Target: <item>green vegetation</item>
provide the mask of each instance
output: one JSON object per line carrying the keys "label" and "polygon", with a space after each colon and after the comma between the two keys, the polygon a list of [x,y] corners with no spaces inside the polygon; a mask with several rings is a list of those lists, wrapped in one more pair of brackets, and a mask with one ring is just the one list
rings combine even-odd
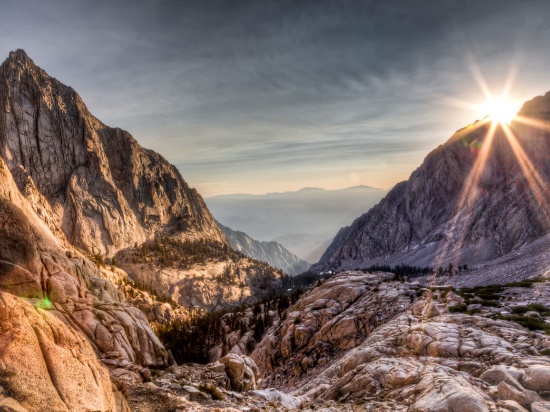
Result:
{"label": "green vegetation", "polygon": [[511,311],[515,314],[524,314],[527,312],[532,311],[537,312],[543,316],[550,316],[550,308],[540,304],[529,304],[531,305],[514,307]]}
{"label": "green vegetation", "polygon": [[189,269],[192,265],[225,260],[229,256],[236,261],[240,257],[245,256],[231,250],[228,245],[213,241],[199,240],[183,240],[166,237],[162,237],[155,240],[147,242],[135,247],[131,258],[133,263],[153,263],[163,267],[178,267],[184,269]]}
{"label": "green vegetation", "polygon": [[222,310],[197,313],[193,315],[186,321],[176,320],[169,324],[157,327],[157,334],[167,349],[171,351],[177,363],[208,363],[210,359],[210,352],[218,346],[222,348],[222,356],[229,352],[227,334],[237,330],[240,337],[252,330],[252,340],[248,341],[248,350],[252,351],[256,343],[260,341],[266,330],[272,323],[270,312],[276,311],[279,317],[284,318],[287,309],[299,299],[303,291],[299,289],[290,294],[270,295],[252,305],[243,304]]}
{"label": "green vegetation", "polygon": [[94,254],[90,256],[90,258],[96,265],[98,269],[105,264],[105,260],[103,256],[100,254]]}
{"label": "green vegetation", "polygon": [[546,334],[550,335],[550,324],[547,324],[544,320],[540,318],[527,316],[517,315],[497,315],[493,318],[500,319],[514,322],[530,330],[543,330]]}
{"label": "green vegetation", "polygon": [[233,250],[226,244],[218,242],[203,240],[183,240],[166,237],[160,238],[135,246],[130,258],[133,264],[150,264],[162,267],[172,267],[178,269],[189,269],[196,265],[211,263],[230,261],[225,268],[223,273],[213,279],[222,285],[243,287],[248,286],[264,291],[276,288],[279,281],[284,275],[281,270],[275,269],[267,263],[252,259],[239,252]]}
{"label": "green vegetation", "polygon": [[[137,297],[136,289],[143,292],[147,292],[154,299],[160,302],[169,303],[172,307],[176,307],[178,304],[172,300],[168,295],[162,294],[152,287],[152,285],[144,282],[140,282],[139,280],[133,281],[126,277],[125,277],[115,283],[119,286],[122,286],[126,298],[131,299]],[[130,286],[127,288],[123,286]]]}
{"label": "green vegetation", "polygon": [[459,304],[461,305],[457,305],[449,307],[449,312],[452,313],[462,313],[466,312],[467,306],[466,304]]}
{"label": "green vegetation", "polygon": [[403,264],[398,265],[393,267],[388,265],[374,265],[362,270],[369,272],[387,272],[394,273],[400,280],[406,278],[404,277],[413,278],[418,277],[424,275],[432,274],[433,270],[429,267],[421,267],[411,266]]}

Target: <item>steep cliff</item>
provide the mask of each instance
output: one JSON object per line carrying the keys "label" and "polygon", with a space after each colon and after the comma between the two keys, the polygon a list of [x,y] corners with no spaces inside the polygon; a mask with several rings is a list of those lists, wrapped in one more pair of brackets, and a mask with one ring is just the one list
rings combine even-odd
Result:
{"label": "steep cliff", "polygon": [[253,239],[244,232],[236,231],[217,222],[218,225],[224,234],[231,247],[236,250],[253,259],[269,263],[273,267],[281,269],[285,274],[296,275],[302,273],[308,269],[310,265],[304,260],[299,258],[279,243],[272,241],[268,242],[264,241],[258,241]]}
{"label": "steep cliff", "polygon": [[36,214],[26,199],[21,195],[4,162],[0,159],[0,245],[0,290],[29,300],[36,306],[52,312],[66,324],[83,333],[101,358],[127,361],[146,366],[160,366],[168,364],[168,358],[163,346],[151,329],[146,317],[141,311],[127,303],[112,283],[102,277],[95,264],[70,246],[63,245]]}
{"label": "steep cliff", "polygon": [[0,156],[5,160],[21,191],[25,194],[40,216],[52,229],[61,231],[70,243],[90,253],[111,255],[119,250],[151,238],[159,233],[172,232],[183,238],[206,239],[226,242],[199,194],[187,185],[177,170],[158,154],[143,148],[125,131],[108,127],[92,116],[78,94],[71,88],[61,83],[36,66],[23,50],[16,50],[0,67]]}
{"label": "steep cliff", "polygon": [[[486,119],[459,131],[444,144],[430,153],[422,164],[407,181],[397,184],[381,202],[353,222],[351,226],[341,229],[314,269],[364,267],[377,263],[396,264],[403,263],[420,266],[464,265],[476,265],[496,259],[533,242],[550,232],[550,215],[548,183],[550,179],[550,167],[547,160],[550,149],[548,129],[544,126],[550,119],[550,93],[525,103],[519,114],[530,119],[530,125],[516,121],[509,126],[512,138],[503,125],[493,125]],[[544,262],[538,262],[526,275],[535,275]],[[494,139],[489,137],[494,126]]]}

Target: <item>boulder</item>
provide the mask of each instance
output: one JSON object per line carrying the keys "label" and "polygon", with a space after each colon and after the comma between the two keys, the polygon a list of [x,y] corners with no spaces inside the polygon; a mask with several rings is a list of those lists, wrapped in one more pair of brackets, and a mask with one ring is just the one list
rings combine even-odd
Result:
{"label": "boulder", "polygon": [[248,394],[268,402],[272,402],[277,404],[282,407],[287,408],[291,410],[296,410],[301,408],[303,404],[303,400],[302,399],[277,390],[272,388],[268,389],[262,390],[251,390]]}
{"label": "boulder", "polygon": [[467,311],[474,313],[479,312],[483,309],[483,306],[480,304],[471,304],[467,306]]}
{"label": "boulder", "polygon": [[516,388],[517,389],[521,389],[521,386],[514,376],[509,373],[506,369],[499,366],[493,367],[487,370],[480,375],[480,379],[481,379],[491,385],[497,385],[503,381]]}
{"label": "boulder", "polygon": [[232,389],[239,392],[257,389],[257,380],[259,376],[258,368],[253,360],[246,356],[230,353],[218,361],[225,365],[227,375],[229,378]]}
{"label": "boulder", "polygon": [[524,315],[524,316],[529,317],[541,318],[541,316],[539,312],[533,311],[527,311]]}
{"label": "boulder", "polygon": [[518,403],[516,401],[510,400],[504,400],[497,402],[497,406],[511,412],[529,412],[528,410],[523,407]]}
{"label": "boulder", "polygon": [[550,412],[550,402],[546,401],[538,401],[531,404],[531,412]]}
{"label": "boulder", "polygon": [[525,389],[518,389],[507,383],[502,380],[498,385],[498,394],[501,399],[506,400],[511,400],[515,401],[525,408],[529,408],[532,403],[536,401],[541,401],[542,399],[537,393],[531,390]]}
{"label": "boulder", "polygon": [[550,392],[550,366],[544,365],[537,365],[529,367],[525,372],[525,375],[522,382],[525,387],[532,390],[539,392]]}

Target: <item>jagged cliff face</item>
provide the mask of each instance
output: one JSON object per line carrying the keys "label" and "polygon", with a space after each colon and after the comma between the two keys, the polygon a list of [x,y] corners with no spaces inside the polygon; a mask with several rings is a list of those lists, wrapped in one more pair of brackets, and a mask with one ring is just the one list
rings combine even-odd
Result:
{"label": "jagged cliff face", "polygon": [[76,92],[50,76],[34,64],[22,50],[10,54],[0,68],[0,154],[7,164],[21,192],[26,195],[41,218],[52,230],[60,232],[74,245],[88,252],[111,255],[121,249],[146,240],[161,232],[171,232],[187,238],[204,238],[226,242],[199,194],[187,185],[177,170],[158,154],[143,148],[125,131],[108,127],[92,116]]}
{"label": "jagged cliff face", "polygon": [[[497,258],[530,243],[548,233],[550,228],[549,197],[550,165],[546,158],[550,152],[548,132],[543,129],[514,122],[511,127],[528,160],[532,164],[542,183],[537,186],[535,174],[532,170],[527,174],[521,167],[502,127],[498,125],[485,165],[479,174],[478,184],[470,187],[468,183],[476,161],[482,154],[491,122],[474,124],[459,131],[444,144],[433,151],[407,181],[397,184],[380,203],[339,232],[314,269],[357,267],[365,267],[375,263],[399,264],[404,263],[415,265],[477,264]],[[550,93],[525,103],[519,115],[547,122],[550,118]]]}
{"label": "jagged cliff face", "polygon": [[274,241],[267,242],[254,240],[244,232],[237,231],[217,223],[224,234],[231,247],[235,250],[251,258],[269,263],[273,267],[281,269],[285,274],[296,275],[302,273],[308,269],[310,265],[307,261],[299,258],[279,243]]}

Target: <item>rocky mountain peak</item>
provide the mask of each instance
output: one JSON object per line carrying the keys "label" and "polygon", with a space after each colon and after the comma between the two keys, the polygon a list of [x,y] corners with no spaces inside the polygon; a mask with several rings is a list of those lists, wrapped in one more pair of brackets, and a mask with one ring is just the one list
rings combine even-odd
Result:
{"label": "rocky mountain peak", "polygon": [[34,64],[23,50],[13,51],[0,68],[0,155],[6,162],[21,192],[25,194],[51,229],[61,231],[72,244],[88,252],[111,255],[119,250],[151,238],[160,233],[178,234],[185,238],[208,239],[224,243],[225,239],[199,194],[188,186],[175,167],[158,154],[142,148],[130,134],[122,130],[106,126],[91,114],[75,91],[50,76]]}
{"label": "rocky mountain peak", "polygon": [[10,62],[16,64],[23,64],[21,65],[29,64],[33,64],[34,66],[34,63],[23,49],[18,49],[14,51],[10,51],[8,58],[7,57],[6,62]]}
{"label": "rocky mountain peak", "polygon": [[[489,119],[484,119],[458,131],[444,144],[433,150],[407,181],[397,184],[380,203],[339,232],[315,268],[321,270],[328,268],[339,269],[370,266],[376,264],[427,266],[435,267],[452,265],[484,266],[547,236],[550,230],[549,192],[545,189],[550,181],[550,168],[546,160],[550,152],[550,140],[545,122],[550,116],[550,93],[525,103],[519,115],[523,117],[508,126],[492,125]],[[512,275],[527,277],[538,274],[543,262],[535,258],[521,262]],[[475,281],[483,282],[485,277],[476,277]],[[482,276],[490,276],[486,269]],[[523,256],[530,255],[524,249]],[[533,257],[541,252],[533,251]]]}

